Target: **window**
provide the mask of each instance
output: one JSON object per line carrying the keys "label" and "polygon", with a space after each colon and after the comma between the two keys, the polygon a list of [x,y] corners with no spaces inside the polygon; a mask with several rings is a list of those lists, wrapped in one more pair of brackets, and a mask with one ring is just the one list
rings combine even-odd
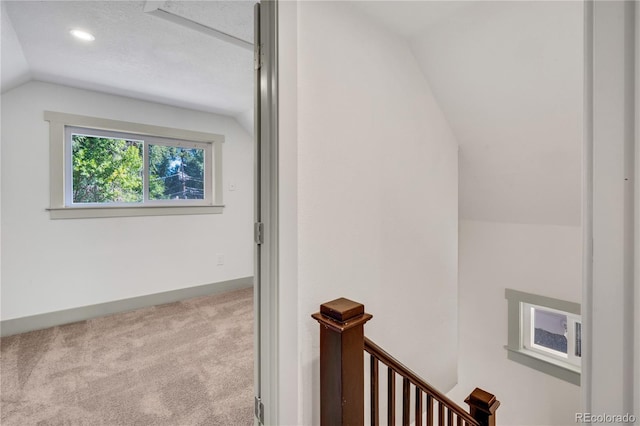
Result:
{"label": "window", "polygon": [[581,352],[580,330],[581,324],[579,316],[566,312],[522,302],[523,322],[523,348],[541,355],[548,356],[561,361],[565,361],[580,368]]}
{"label": "window", "polygon": [[580,305],[575,303],[533,294],[506,289],[505,296],[508,301],[508,343],[506,347],[509,359],[570,382],[579,385],[580,381],[581,352],[581,328]]}
{"label": "window", "polygon": [[221,146],[224,138],[220,135],[50,112],[45,112],[45,119],[50,122],[51,178],[51,206],[49,210],[52,218],[68,218],[217,213],[222,213]]}
{"label": "window", "polygon": [[211,203],[211,185],[206,182],[211,182],[211,144],[181,141],[171,139],[86,128],[65,126],[65,160],[67,167],[66,180],[65,203],[67,207],[90,205],[99,206],[154,204],[171,205],[206,205]]}

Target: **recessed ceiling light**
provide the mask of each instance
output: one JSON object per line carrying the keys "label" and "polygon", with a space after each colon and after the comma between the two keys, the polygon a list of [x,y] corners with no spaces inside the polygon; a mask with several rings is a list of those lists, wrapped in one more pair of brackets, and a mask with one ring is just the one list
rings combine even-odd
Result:
{"label": "recessed ceiling light", "polygon": [[93,41],[96,39],[95,38],[92,34],[82,30],[76,29],[74,29],[69,32],[73,35],[73,36],[84,41]]}

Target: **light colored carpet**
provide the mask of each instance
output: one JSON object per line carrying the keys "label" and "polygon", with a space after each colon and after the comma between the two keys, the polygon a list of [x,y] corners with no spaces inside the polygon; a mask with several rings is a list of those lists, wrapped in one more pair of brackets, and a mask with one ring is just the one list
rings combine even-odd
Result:
{"label": "light colored carpet", "polygon": [[2,338],[0,344],[1,426],[20,425],[168,425],[177,426],[200,425],[253,425],[253,313],[252,288],[218,295],[201,297],[183,301]]}

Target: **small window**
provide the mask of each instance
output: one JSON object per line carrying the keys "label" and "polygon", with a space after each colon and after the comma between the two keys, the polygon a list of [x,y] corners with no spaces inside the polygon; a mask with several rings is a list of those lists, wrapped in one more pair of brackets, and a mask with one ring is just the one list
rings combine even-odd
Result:
{"label": "small window", "polygon": [[51,158],[51,218],[62,218],[130,216],[168,214],[221,213],[221,143],[224,138],[219,135],[58,113],[46,112],[44,117],[50,122]]}
{"label": "small window", "polygon": [[523,348],[530,351],[564,361],[579,367],[581,356],[581,342],[577,334],[581,324],[579,316],[562,311],[523,302],[522,310],[524,318],[523,325]]}
{"label": "small window", "polygon": [[518,291],[506,288],[505,296],[508,301],[508,343],[506,347],[509,359],[575,384],[580,384],[581,357],[582,352],[581,343],[581,328],[580,305],[576,303]]}

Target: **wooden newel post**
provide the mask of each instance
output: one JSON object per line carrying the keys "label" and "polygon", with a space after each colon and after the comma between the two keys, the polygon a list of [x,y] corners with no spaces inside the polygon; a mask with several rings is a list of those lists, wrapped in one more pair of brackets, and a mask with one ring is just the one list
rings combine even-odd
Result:
{"label": "wooden newel post", "polygon": [[493,394],[487,392],[479,388],[475,388],[469,396],[464,401],[470,406],[470,415],[479,422],[481,426],[496,426],[495,412],[500,405],[500,403]]}
{"label": "wooden newel post", "polygon": [[372,316],[364,312],[364,305],[344,298],[340,298],[320,305],[320,312],[312,315],[320,324],[320,368],[321,426],[328,426],[351,425],[356,426],[363,426],[364,420],[364,325]]}

